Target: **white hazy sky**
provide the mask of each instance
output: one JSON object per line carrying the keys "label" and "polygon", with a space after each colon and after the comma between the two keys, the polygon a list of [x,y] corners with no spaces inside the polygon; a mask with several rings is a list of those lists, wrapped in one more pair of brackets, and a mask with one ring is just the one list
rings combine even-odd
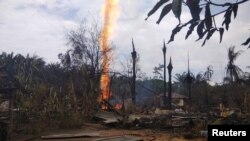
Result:
{"label": "white hazy sky", "polygon": [[[66,51],[68,48],[66,44],[65,36],[68,31],[79,24],[82,19],[86,18],[93,19],[101,19],[101,10],[104,0],[0,0],[0,51],[20,53],[24,55],[28,53],[32,55],[39,55],[48,62],[55,62],[59,61],[57,55]],[[169,40],[172,30],[178,22],[171,11],[163,20],[160,26],[154,23],[158,20],[159,11],[147,20],[149,21],[144,21],[148,12],[158,0],[119,0],[119,17],[112,42],[116,45],[115,54],[115,62],[114,69],[119,70],[120,62],[125,60],[130,57],[131,48],[131,38],[133,37],[137,51],[141,56],[140,65],[142,69],[148,76],[152,76],[153,68],[162,62],[162,51],[163,39]],[[183,29],[175,38],[175,41],[167,45],[167,62],[169,61],[169,57],[172,56],[173,66],[174,66],[173,73],[181,73],[187,69],[187,54],[190,53],[190,60],[191,70],[196,74],[201,71],[204,71],[208,65],[213,65],[214,72],[213,81],[221,82],[225,74],[225,69],[227,62],[227,50],[231,45],[235,45],[237,50],[243,50],[244,52],[235,63],[245,71],[250,71],[246,66],[250,66],[249,62],[250,58],[250,50],[240,44],[249,37],[250,27],[249,9],[250,1],[240,6],[236,20],[232,20],[229,31],[225,31],[223,42],[219,44],[219,36],[216,32],[203,48],[201,47],[202,41],[194,42],[198,38],[195,32],[190,36],[188,40],[184,40],[188,28]],[[187,21],[190,16],[185,7],[181,17],[183,22]],[[217,25],[221,25],[223,18],[223,14],[217,18]]]}

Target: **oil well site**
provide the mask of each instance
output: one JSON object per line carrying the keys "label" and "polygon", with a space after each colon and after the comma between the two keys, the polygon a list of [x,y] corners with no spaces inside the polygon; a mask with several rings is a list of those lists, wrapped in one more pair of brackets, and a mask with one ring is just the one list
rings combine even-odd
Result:
{"label": "oil well site", "polygon": [[[249,0],[125,0],[101,0],[97,1],[85,0],[23,0],[19,1],[9,0],[0,2],[0,21],[0,141],[205,141],[209,140],[210,132],[209,126],[219,127],[227,125],[233,129],[240,129],[239,125],[244,129],[250,125],[250,46],[249,27],[250,19],[248,18]],[[247,132],[242,130],[242,137]],[[229,134],[225,136],[235,136]]]}

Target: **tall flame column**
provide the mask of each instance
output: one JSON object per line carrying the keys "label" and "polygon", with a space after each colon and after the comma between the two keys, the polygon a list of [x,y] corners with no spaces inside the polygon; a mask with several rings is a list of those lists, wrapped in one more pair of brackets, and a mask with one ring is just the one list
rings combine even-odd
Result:
{"label": "tall flame column", "polygon": [[[100,43],[101,50],[102,52],[102,67],[101,82],[100,80],[101,86],[100,84],[101,92],[101,100],[108,100],[110,96],[110,77],[109,75],[110,63],[112,56],[109,55],[111,54],[108,54],[110,50],[110,44],[109,46],[110,39],[113,33],[113,32],[116,22],[118,15],[118,0],[105,0],[105,2],[102,10],[104,23],[103,28],[101,32]],[[104,105],[102,105],[102,108],[104,109],[108,108]]]}

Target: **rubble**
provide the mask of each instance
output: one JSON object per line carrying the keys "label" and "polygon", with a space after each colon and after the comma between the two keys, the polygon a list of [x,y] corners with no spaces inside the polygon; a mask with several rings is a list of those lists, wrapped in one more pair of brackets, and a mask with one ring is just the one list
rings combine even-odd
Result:
{"label": "rubble", "polygon": [[125,135],[124,136],[120,136],[110,137],[98,139],[95,141],[142,141],[144,140],[138,137],[136,137]]}
{"label": "rubble", "polygon": [[200,131],[200,136],[203,137],[207,137],[208,135],[208,131],[207,130],[204,130]]}
{"label": "rubble", "polygon": [[[173,137],[181,137],[185,139],[192,140],[196,138],[207,138],[207,131],[206,129],[208,124],[233,124],[240,123],[244,122],[249,123],[249,118],[242,116],[245,114],[237,114],[237,112],[231,112],[226,116],[214,115],[209,113],[195,113],[187,112],[181,109],[175,109],[171,110],[162,108],[149,109],[150,113],[148,112],[136,112],[130,113],[125,116],[121,111],[116,109],[110,104],[106,103],[110,109],[104,110],[100,110],[94,115],[94,119],[100,121],[104,125],[114,128],[118,128],[122,130],[127,129],[139,131],[147,129],[152,130],[165,130],[176,136]],[[129,134],[124,133],[109,135],[100,135],[98,131],[90,133],[68,134],[63,134],[44,136],[40,138],[45,139],[56,139],[60,138],[64,139],[69,138],[83,138],[90,139],[94,141],[139,141],[144,139],[144,135],[132,136]],[[157,140],[160,137],[155,136],[150,138],[153,140]]]}
{"label": "rubble", "polygon": [[3,123],[0,119],[0,141],[3,141],[7,139],[7,125],[4,121]]}
{"label": "rubble", "polygon": [[71,134],[57,134],[53,135],[41,136],[42,139],[60,139],[75,138],[85,138],[96,137],[100,137],[100,134],[96,132],[84,132],[86,133]]}
{"label": "rubble", "polygon": [[109,124],[121,122],[122,121],[122,117],[121,116],[116,114],[113,112],[101,110],[97,112],[94,116],[94,118],[101,121],[105,124]]}

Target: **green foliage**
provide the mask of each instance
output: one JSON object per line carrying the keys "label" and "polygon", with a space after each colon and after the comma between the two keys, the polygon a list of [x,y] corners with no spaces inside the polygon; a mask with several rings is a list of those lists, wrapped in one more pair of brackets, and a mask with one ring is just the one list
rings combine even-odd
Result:
{"label": "green foliage", "polygon": [[157,79],[153,79],[151,83],[152,83],[152,88],[156,95],[157,94],[162,93],[164,90],[164,81],[162,80]]}
{"label": "green foliage", "polygon": [[[185,38],[186,39],[191,35],[193,30],[197,25],[197,34],[199,37],[197,41],[201,39],[206,35],[207,35],[203,42],[202,46],[205,45],[206,41],[210,39],[216,30],[220,35],[220,41],[221,43],[224,32],[224,27],[218,27],[216,23],[215,17],[221,14],[225,13],[224,15],[224,19],[222,22],[222,26],[226,25],[225,26],[226,30],[229,30],[229,26],[231,22],[231,16],[233,12],[234,18],[236,18],[238,10],[238,6],[244,3],[249,1],[247,0],[236,1],[235,3],[229,3],[225,1],[224,3],[220,4],[215,3],[209,0],[171,0],[173,1],[165,0],[160,0],[149,12],[147,16],[146,20],[152,15],[161,7],[163,7],[161,13],[157,22],[157,24],[161,24],[160,23],[165,16],[169,13],[171,7],[173,13],[178,20],[179,20],[179,24],[172,30],[172,33],[170,39],[168,43],[174,41],[174,36],[185,27],[185,26],[190,25]],[[181,23],[181,15],[183,7],[183,6],[187,6],[189,9],[192,17],[189,21],[185,23]],[[249,43],[249,38],[245,43],[241,44],[244,45],[248,45]],[[200,18],[202,14],[205,14],[204,19],[200,19]],[[221,9],[222,10],[217,13],[215,13],[217,9]],[[204,13],[200,13],[203,9]],[[225,9],[226,6],[226,11]],[[211,14],[214,13],[216,14]]]}
{"label": "green foliage", "polygon": [[250,37],[243,43],[242,44],[242,45],[246,45],[245,46],[249,44],[248,48],[250,48]]}
{"label": "green foliage", "polygon": [[244,72],[234,63],[236,59],[240,56],[242,52],[241,50],[236,52],[235,51],[235,46],[231,46],[228,50],[228,62],[227,66],[226,71],[227,76],[226,76],[230,81],[231,82],[240,81],[244,76]]}
{"label": "green foliage", "polygon": [[[242,77],[235,81],[231,81],[230,83],[226,83],[218,85],[219,84],[212,86],[208,83],[211,79],[213,74],[213,70],[212,66],[208,66],[205,72],[203,73],[201,72],[196,75],[195,75],[191,73],[192,79],[193,79],[191,85],[192,105],[192,109],[199,112],[207,112],[207,111],[217,107],[222,103],[225,107],[234,109],[235,108],[241,109],[241,111],[249,112],[250,108],[248,103],[247,100],[249,100],[250,92],[249,82],[249,78],[250,74],[246,73],[244,78]],[[185,72],[181,74],[176,74],[175,78],[175,82],[174,85],[177,85],[177,89],[173,90],[181,94],[186,95],[188,90],[187,73]],[[232,54],[235,54],[234,50]],[[234,56],[236,55],[232,55],[230,56]]]}
{"label": "green foliage", "polygon": [[10,54],[3,52],[0,56],[0,89],[7,89],[6,94],[6,99],[10,93],[15,93],[15,98],[14,107],[19,109],[14,118],[16,128],[22,128],[22,130],[27,133],[37,133],[47,129],[63,127],[68,128],[81,126],[84,121],[92,117],[98,105],[97,101],[100,93],[99,87],[100,75],[102,70],[100,61],[102,56],[99,45],[99,35],[100,31],[95,23],[89,27],[89,25],[84,23],[77,29],[71,31],[68,35],[68,44],[71,48],[66,53],[60,54],[59,57],[62,63],[50,64],[45,64],[45,61],[41,58],[37,56],[23,55],[11,53]]}
{"label": "green foliage", "polygon": [[181,23],[180,19],[182,8],[182,0],[173,0],[172,5],[172,10],[176,18],[178,18],[180,24],[180,21]]}
{"label": "green foliage", "polygon": [[159,18],[157,22],[158,25],[166,14],[167,15],[170,11],[172,7],[172,4],[167,4],[169,5],[166,5],[163,9]]}
{"label": "green foliage", "polygon": [[150,10],[147,16],[149,16],[145,19],[147,20],[147,18],[153,14],[164,4],[170,0],[161,0],[158,2],[157,3],[151,11]]}

